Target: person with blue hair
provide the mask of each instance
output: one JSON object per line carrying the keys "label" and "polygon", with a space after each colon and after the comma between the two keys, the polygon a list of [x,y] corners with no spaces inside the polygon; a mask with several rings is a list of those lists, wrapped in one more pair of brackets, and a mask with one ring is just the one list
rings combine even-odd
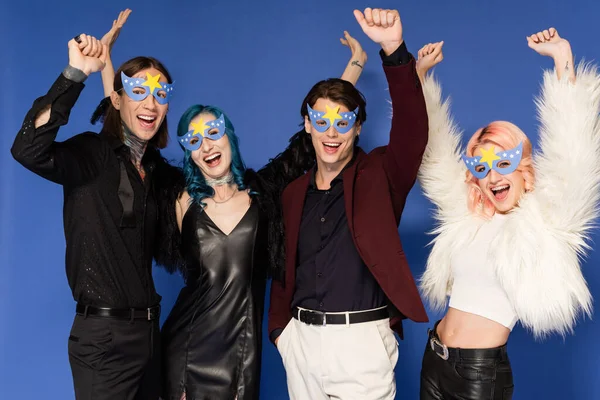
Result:
{"label": "person with blue hair", "polygon": [[[284,247],[280,197],[286,185],[304,173],[315,164],[314,147],[304,129],[292,136],[288,147],[257,172],[246,168],[239,149],[239,141],[231,121],[222,109],[209,105],[193,105],[185,111],[178,124],[178,141],[184,151],[183,166],[179,179],[172,179],[172,185],[159,193],[159,233],[156,243],[156,263],[171,272],[180,272],[186,281],[162,329],[162,398],[166,400],[195,399],[258,399],[261,367],[262,321],[267,277],[279,279],[283,276]],[[352,56],[341,78],[356,84],[367,57],[356,40],[344,31],[345,37],[341,42],[351,48]],[[113,88],[105,85],[105,92]]]}
{"label": "person with blue hair", "polygon": [[[267,275],[267,222],[262,199],[263,188],[256,173],[246,169],[239,150],[238,138],[232,123],[219,107],[195,104],[185,111],[178,124],[178,139],[185,151],[183,166],[186,187],[174,192],[180,194],[174,206],[177,229],[171,235],[180,237],[179,245],[174,249],[180,253],[181,261],[179,268],[186,282],[163,327],[163,399],[223,398],[258,399],[261,346],[261,324]],[[173,208],[173,203],[166,206]]]}
{"label": "person with blue hair", "polygon": [[[280,202],[281,193],[287,184],[300,176],[314,164],[314,154],[306,135],[295,134],[287,149],[257,172],[247,169],[243,161],[234,127],[224,111],[215,106],[193,105],[185,111],[178,124],[178,140],[185,152],[183,164],[185,187],[175,191],[182,194],[175,200],[175,219],[178,230],[167,237],[179,237],[178,242],[162,246],[165,251],[171,250],[172,261],[157,260],[171,270],[177,265],[187,281],[163,327],[163,398],[168,399],[222,398],[259,399],[262,339],[262,321],[267,277],[277,275],[283,259],[283,229]],[[346,33],[346,38],[356,52],[362,53],[359,43]],[[360,68],[349,62],[349,69],[359,71],[353,75],[358,80]],[[353,59],[364,63],[364,57],[353,53]],[[179,256],[181,262],[173,262]]]}
{"label": "person with blue hair", "polygon": [[[186,283],[163,327],[163,395],[164,399],[220,398],[259,399],[259,393],[263,311],[267,276],[276,276],[283,257],[281,253],[283,233],[279,196],[287,184],[302,174],[314,164],[314,154],[306,135],[295,134],[287,149],[257,172],[247,169],[242,159],[235,130],[227,115],[219,107],[196,105],[187,109],[178,125],[178,140],[185,150],[183,170],[186,188],[176,202],[175,215],[181,237],[179,247],[182,260],[180,264]],[[346,38],[353,51],[353,61],[365,62],[360,44],[346,33]],[[351,79],[358,79],[361,67],[349,62]]]}

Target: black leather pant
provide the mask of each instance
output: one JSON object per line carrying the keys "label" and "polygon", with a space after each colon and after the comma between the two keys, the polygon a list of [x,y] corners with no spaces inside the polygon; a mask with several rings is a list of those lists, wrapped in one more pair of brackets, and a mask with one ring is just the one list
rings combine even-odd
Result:
{"label": "black leather pant", "polygon": [[[511,400],[514,388],[512,372],[505,345],[497,348],[483,349],[469,349],[447,348],[448,352],[444,355],[444,349],[435,332],[435,330],[430,331],[422,363],[420,394],[420,400]],[[434,351],[431,346],[432,339],[437,340]],[[442,358],[447,354],[448,359]]]}

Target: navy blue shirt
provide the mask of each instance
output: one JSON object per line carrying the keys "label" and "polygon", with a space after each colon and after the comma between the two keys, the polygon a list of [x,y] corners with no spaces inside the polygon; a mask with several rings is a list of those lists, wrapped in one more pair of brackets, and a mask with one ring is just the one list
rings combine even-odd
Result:
{"label": "navy blue shirt", "polygon": [[[378,283],[362,260],[354,244],[349,227],[345,208],[342,172],[332,181],[329,190],[318,190],[315,181],[315,174],[312,175],[303,210],[298,242],[295,292],[292,302],[292,307],[297,306],[327,312],[356,311],[377,308],[386,304],[386,298]],[[351,165],[351,161],[345,168]]]}

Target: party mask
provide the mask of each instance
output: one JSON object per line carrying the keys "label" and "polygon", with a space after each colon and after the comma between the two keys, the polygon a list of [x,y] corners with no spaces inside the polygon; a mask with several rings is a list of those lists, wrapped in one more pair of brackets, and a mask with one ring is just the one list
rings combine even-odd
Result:
{"label": "party mask", "polygon": [[463,155],[462,158],[470,172],[471,172],[476,179],[484,179],[492,168],[493,169],[500,174],[505,175],[514,172],[517,168],[522,158],[522,149],[523,143],[521,142],[518,146],[512,149],[501,151],[495,154],[495,146],[491,146],[488,150],[481,148],[479,149],[483,156],[469,157]]}
{"label": "party mask", "polygon": [[225,135],[225,123],[224,116],[222,113],[219,118],[205,123],[202,117],[197,123],[191,123],[193,129],[189,131],[183,136],[182,135],[179,139],[180,144],[187,150],[192,151],[199,149],[201,147],[203,139],[206,138],[212,140],[217,140],[221,138]]}
{"label": "party mask", "polygon": [[345,134],[354,126],[359,109],[358,106],[354,111],[338,113],[340,107],[331,108],[326,104],[326,112],[322,112],[314,110],[307,104],[309,118],[314,129],[321,133],[325,132],[333,125],[336,130],[341,134]]}
{"label": "party mask", "polygon": [[161,75],[159,74],[153,76],[146,72],[146,78],[130,78],[121,71],[121,77],[123,88],[128,96],[135,101],[141,101],[152,94],[159,104],[163,105],[168,103],[172,94],[174,84],[171,84],[159,82]]}

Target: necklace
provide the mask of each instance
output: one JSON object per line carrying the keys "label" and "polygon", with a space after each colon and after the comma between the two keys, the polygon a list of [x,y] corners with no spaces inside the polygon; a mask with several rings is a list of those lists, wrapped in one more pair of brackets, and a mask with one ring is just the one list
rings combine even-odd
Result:
{"label": "necklace", "polygon": [[234,197],[235,194],[237,190],[234,190],[231,195],[226,200],[218,201],[216,200],[214,196],[213,197],[212,199],[214,203],[218,204],[222,204],[227,202]]}
{"label": "necklace", "polygon": [[[219,186],[228,185],[233,183],[233,176],[230,171],[228,174],[216,179],[209,178],[205,178],[208,185],[212,186],[214,191],[214,187]],[[213,202],[216,204],[222,204],[228,202],[232,198],[233,198],[237,190],[237,185],[233,190],[232,194],[226,200],[218,201],[215,198],[215,196],[212,197]]]}
{"label": "necklace", "polygon": [[233,175],[230,173],[228,174],[216,179],[209,178],[205,178],[207,184],[212,187],[229,184],[233,183]]}

